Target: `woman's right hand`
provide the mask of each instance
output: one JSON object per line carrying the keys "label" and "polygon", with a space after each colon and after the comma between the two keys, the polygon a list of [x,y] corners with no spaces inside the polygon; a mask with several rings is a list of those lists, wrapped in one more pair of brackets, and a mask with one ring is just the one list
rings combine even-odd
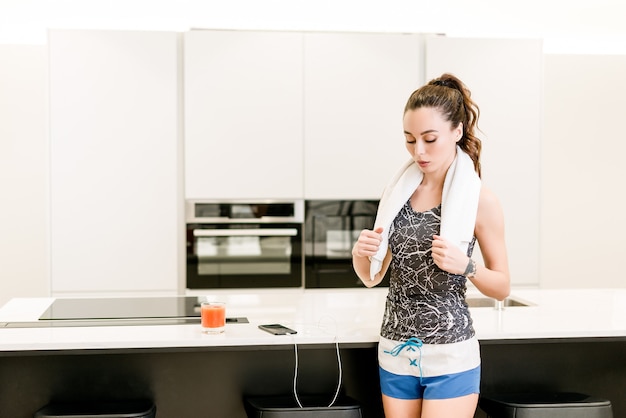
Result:
{"label": "woman's right hand", "polygon": [[359,236],[352,250],[352,255],[355,257],[369,257],[373,256],[378,252],[380,245],[382,241],[382,234],[383,230],[382,226],[372,230],[365,229],[361,231]]}

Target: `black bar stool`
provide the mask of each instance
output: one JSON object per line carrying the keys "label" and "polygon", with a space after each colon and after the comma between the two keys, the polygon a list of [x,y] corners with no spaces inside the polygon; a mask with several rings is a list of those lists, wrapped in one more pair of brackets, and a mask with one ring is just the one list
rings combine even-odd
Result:
{"label": "black bar stool", "polygon": [[244,405],[248,418],[362,418],[362,412],[359,404],[352,398],[345,396],[340,396],[332,406],[326,406],[332,397],[332,395],[326,396],[301,396],[302,408],[297,404],[295,398],[290,395],[286,396],[260,397],[249,397],[244,399]]}
{"label": "black bar stool", "polygon": [[42,408],[34,414],[34,418],[116,418],[155,418],[156,414],[156,407],[151,401],[145,400],[138,400],[136,401],[98,402],[76,402],[52,403]]}
{"label": "black bar stool", "polygon": [[579,393],[567,392],[559,392],[557,393],[524,393],[489,395],[482,395],[479,399],[479,406],[490,418],[613,418],[611,401]]}

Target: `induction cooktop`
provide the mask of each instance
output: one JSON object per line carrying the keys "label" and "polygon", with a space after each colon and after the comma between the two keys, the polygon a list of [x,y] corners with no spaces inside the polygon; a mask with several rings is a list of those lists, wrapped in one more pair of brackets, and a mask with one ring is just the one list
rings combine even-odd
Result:
{"label": "induction cooktop", "polygon": [[90,298],[82,299],[78,298],[56,299],[46,311],[40,316],[39,320],[106,319],[158,318],[200,317],[200,302],[198,297],[191,297],[181,296],[179,297],[172,297]]}
{"label": "induction cooktop", "polygon": [[[146,325],[174,325],[200,323],[200,303],[205,299],[202,297],[178,296],[174,297],[91,298],[63,298],[55,299],[48,309],[41,315],[38,321],[32,322],[8,322],[0,325],[6,327],[44,327],[93,326]],[[226,323],[249,323],[246,317],[236,317],[234,318],[226,318]]]}

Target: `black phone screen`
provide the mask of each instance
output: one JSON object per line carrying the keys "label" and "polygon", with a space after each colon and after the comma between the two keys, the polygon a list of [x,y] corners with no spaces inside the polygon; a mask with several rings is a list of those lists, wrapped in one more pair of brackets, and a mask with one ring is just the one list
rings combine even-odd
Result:
{"label": "black phone screen", "polygon": [[296,331],[285,326],[281,324],[266,324],[264,325],[259,325],[259,329],[260,329],[275,335],[280,335],[297,334],[297,331]]}

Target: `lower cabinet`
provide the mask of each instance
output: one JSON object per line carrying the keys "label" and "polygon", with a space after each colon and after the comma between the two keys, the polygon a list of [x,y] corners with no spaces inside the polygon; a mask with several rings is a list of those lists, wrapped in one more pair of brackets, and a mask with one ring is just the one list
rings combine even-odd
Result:
{"label": "lower cabinet", "polygon": [[[7,355],[0,354],[0,382],[11,382],[0,389],[0,417],[31,418],[34,412],[52,401],[126,400],[145,399],[155,402],[158,418],[172,418],[209,416],[217,418],[246,418],[244,403],[246,397],[289,395],[293,393],[295,356],[293,344],[265,347],[152,349],[102,350],[11,353]],[[614,417],[626,417],[626,398],[622,395],[626,382],[626,364],[623,359],[626,341],[614,339],[565,339],[561,341],[538,340],[524,341],[481,341],[482,370],[481,392],[486,394],[527,391],[568,391],[585,393],[611,400]],[[364,418],[383,417],[378,376],[377,349],[374,343],[354,345],[340,345],[342,376],[341,393],[359,402]],[[296,388],[300,396],[314,395],[332,400],[338,381],[338,366],[334,344],[316,346],[298,345],[298,376]],[[477,409],[475,418],[485,418],[484,412]]]}

